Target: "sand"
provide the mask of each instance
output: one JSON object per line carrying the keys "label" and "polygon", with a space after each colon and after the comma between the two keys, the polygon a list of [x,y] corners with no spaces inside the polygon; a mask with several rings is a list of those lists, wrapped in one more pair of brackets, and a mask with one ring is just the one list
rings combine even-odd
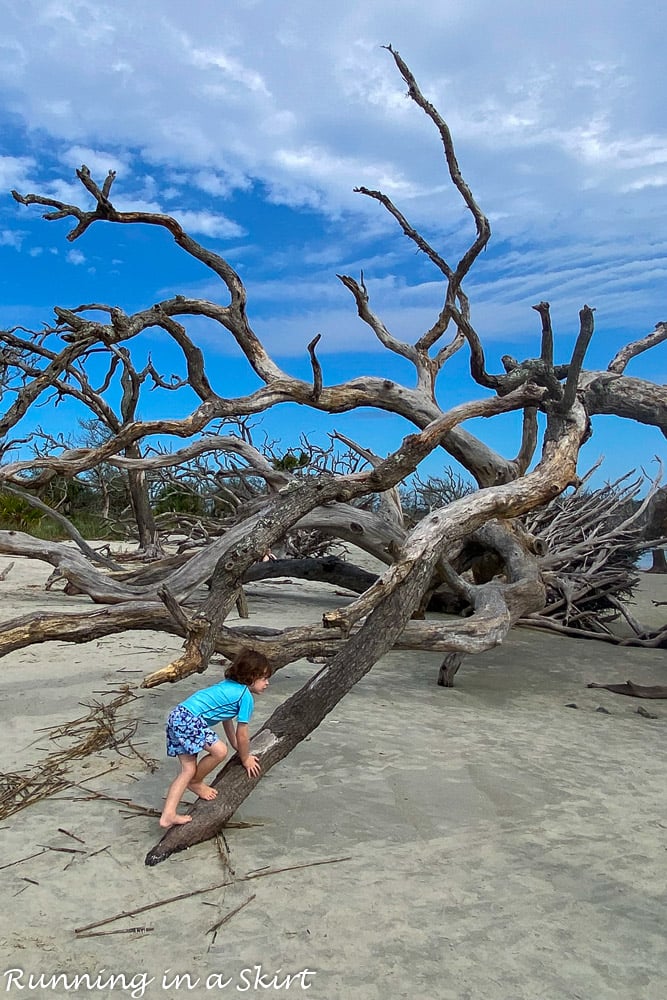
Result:
{"label": "sand", "polygon": [[[71,789],[27,807],[2,823],[1,889],[3,962],[0,994],[18,997],[308,996],[311,1000],[431,1000],[561,1000],[661,1000],[665,996],[667,703],[626,698],[586,687],[587,681],[665,683],[665,651],[621,648],[516,629],[501,648],[467,660],[452,691],[436,687],[438,654],[389,653],[294,753],[269,773],[235,817],[254,826],[226,831],[231,875],[214,842],[201,845],[149,870],[143,857],[160,836],[156,819]],[[181,640],[151,632],[132,632],[84,645],[47,643],[10,654],[1,661],[3,772],[28,771],[57,747],[39,730],[83,716],[82,703],[108,701],[169,660]],[[138,694],[120,713],[139,720],[135,743],[143,756],[158,761],[154,772],[126,749],[106,751],[73,764],[68,778],[97,791],[156,809],[174,772],[163,750],[163,721],[170,707],[197,687],[220,678],[219,666],[205,676]],[[323,585],[264,582],[249,588],[252,620],[267,624],[315,621],[326,608],[344,603]],[[50,566],[19,558],[0,590],[3,620],[44,607],[91,607],[84,601],[42,591]],[[317,668],[303,660],[281,671],[256,706],[255,728]],[[234,884],[100,926],[97,933],[143,926],[149,931],[80,937],[74,929],[161,899],[235,879]],[[667,600],[667,579],[645,576],[634,613],[643,621],[664,621],[666,608],[653,608],[650,597]],[[347,860],[240,881],[249,872],[343,857]],[[253,896],[214,936],[208,929]]]}

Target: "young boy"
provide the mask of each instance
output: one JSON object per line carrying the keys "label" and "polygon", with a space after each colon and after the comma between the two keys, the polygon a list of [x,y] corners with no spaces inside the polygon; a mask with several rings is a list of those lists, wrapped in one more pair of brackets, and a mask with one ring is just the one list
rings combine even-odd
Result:
{"label": "young boy", "polygon": [[[182,770],[169,787],[159,825],[164,828],[191,822],[191,816],[178,815],[177,807],[187,787],[203,799],[209,800],[217,797],[217,791],[204,783],[204,779],[227,755],[227,746],[210,727],[222,721],[225,734],[231,745],[237,752],[249,776],[257,777],[261,770],[258,758],[249,752],[248,724],[252,715],[254,706],[253,695],[261,695],[270,683],[271,667],[266,657],[254,651],[241,651],[225,673],[224,681],[195,693],[177,706],[168,717],[166,734],[168,756],[178,756]],[[197,764],[197,756],[203,750],[206,755]],[[236,730],[232,722],[237,719]]]}

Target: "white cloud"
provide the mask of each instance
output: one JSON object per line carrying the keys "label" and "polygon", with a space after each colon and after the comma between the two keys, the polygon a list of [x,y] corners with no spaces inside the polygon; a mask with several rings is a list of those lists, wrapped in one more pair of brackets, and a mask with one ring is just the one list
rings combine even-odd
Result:
{"label": "white cloud", "polygon": [[6,155],[0,155],[0,189],[7,191],[11,189],[16,189],[21,190],[29,183],[28,179],[34,168],[34,160],[30,157]]}
{"label": "white cloud", "polygon": [[20,251],[24,240],[26,236],[26,233],[16,230],[2,230],[0,233],[0,246],[8,246]]}
{"label": "white cloud", "polygon": [[107,174],[111,170],[122,173],[129,173],[131,158],[118,152],[104,151],[77,144],[66,149],[59,155],[62,162],[73,169],[78,169],[83,163],[90,169],[92,177],[97,183],[102,184]]}
{"label": "white cloud", "polygon": [[217,197],[226,197],[235,189],[247,189],[250,185],[249,179],[238,171],[234,174],[225,173],[211,169],[196,171],[190,181],[200,190]]}
{"label": "white cloud", "polygon": [[186,231],[221,239],[235,239],[245,234],[242,227],[218,213],[211,213],[203,211],[195,211],[172,209],[170,213],[175,216]]}
{"label": "white cloud", "polygon": [[78,250],[73,249],[66,252],[66,260],[70,263],[77,266],[84,264],[86,262],[86,258],[84,254]]}
{"label": "white cloud", "polygon": [[[260,92],[268,96],[270,92],[260,74],[247,67],[239,60],[230,56],[221,49],[189,48],[187,36],[183,35],[182,39],[184,48],[188,53],[192,63],[196,68],[206,70],[211,69],[219,71],[222,79],[228,79],[241,85],[251,91]],[[210,92],[215,90],[215,83],[208,84]],[[220,92],[225,93],[227,88],[223,83],[220,87]]]}

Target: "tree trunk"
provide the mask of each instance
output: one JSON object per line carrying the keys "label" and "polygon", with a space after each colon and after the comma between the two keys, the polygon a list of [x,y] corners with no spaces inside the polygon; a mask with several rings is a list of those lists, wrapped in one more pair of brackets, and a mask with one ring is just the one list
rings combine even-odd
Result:
{"label": "tree trunk", "polygon": [[654,549],[652,552],[652,565],[647,572],[663,574],[667,573],[667,557],[664,549]]}
{"label": "tree trunk", "polygon": [[[145,472],[132,470],[128,472],[129,487],[132,507],[137,527],[140,549],[150,558],[157,558],[161,553],[158,532],[148,494]],[[126,448],[125,453],[128,457],[135,458],[142,457],[139,448]]]}
{"label": "tree trunk", "polygon": [[[667,535],[667,487],[662,487],[654,496],[649,507],[645,529],[646,533],[644,537],[648,540],[658,539]],[[662,574],[667,573],[667,559],[664,549],[652,549],[652,565],[648,572]]]}
{"label": "tree trunk", "polygon": [[347,589],[357,593],[362,593],[378,579],[378,575],[362,569],[335,556],[326,556],[321,558],[286,559],[255,563],[246,572],[243,579],[245,583],[277,577],[289,577],[327,583],[333,586]]}
{"label": "tree trunk", "polygon": [[463,655],[456,653],[451,653],[446,656],[441,664],[437,681],[438,686],[450,688],[454,687],[454,678],[460,667],[463,659]]}
{"label": "tree trunk", "polygon": [[[401,582],[376,608],[359,631],[349,639],[341,651],[308,682],[277,709],[263,727],[252,739],[250,750],[261,758],[262,774],[266,773],[317,727],[342,698],[372,667],[378,658],[391,647],[405,627],[428,585],[439,557],[437,547],[426,557],[413,563],[409,572]],[[216,799],[206,802],[199,799],[195,806],[191,823],[172,827],[146,857],[146,865],[156,865],[171,855],[215,836],[253,789],[259,779],[249,779],[236,754],[213,783],[219,793]]]}

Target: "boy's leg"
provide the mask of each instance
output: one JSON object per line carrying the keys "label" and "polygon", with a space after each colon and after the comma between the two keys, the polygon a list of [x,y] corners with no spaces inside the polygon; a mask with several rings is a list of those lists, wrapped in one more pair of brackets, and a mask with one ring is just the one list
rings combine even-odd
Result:
{"label": "boy's leg", "polygon": [[185,755],[177,755],[181,768],[180,772],[170,785],[166,797],[162,813],[159,822],[161,827],[166,828],[176,824],[181,825],[191,821],[191,816],[184,816],[178,815],[177,810],[180,801],[186,789],[196,774],[197,766],[197,759],[195,755]]}
{"label": "boy's leg", "polygon": [[203,799],[210,800],[217,797],[217,790],[204,783],[204,778],[223,761],[227,753],[227,746],[223,740],[219,739],[217,741],[204,749],[205,753],[197,765],[196,772],[187,787]]}

